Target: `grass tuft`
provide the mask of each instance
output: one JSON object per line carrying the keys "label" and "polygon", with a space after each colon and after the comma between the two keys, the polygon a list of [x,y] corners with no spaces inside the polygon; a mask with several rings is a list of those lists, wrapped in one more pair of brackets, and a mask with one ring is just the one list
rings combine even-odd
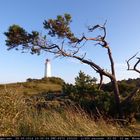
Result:
{"label": "grass tuft", "polygon": [[87,115],[82,109],[69,107],[65,110],[43,109],[39,112],[34,106],[26,104],[27,97],[23,94],[19,94],[16,92],[7,91],[9,92],[4,92],[0,94],[0,101],[1,99],[0,106],[0,136],[59,136],[112,136],[134,136],[139,135],[139,133],[130,127],[123,128],[118,125],[120,124],[109,122],[108,123],[101,117],[96,121],[92,118]]}

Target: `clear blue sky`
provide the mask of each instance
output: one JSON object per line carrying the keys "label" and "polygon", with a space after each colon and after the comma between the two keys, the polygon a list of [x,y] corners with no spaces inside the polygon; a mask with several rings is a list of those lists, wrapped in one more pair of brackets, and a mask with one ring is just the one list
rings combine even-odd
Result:
{"label": "clear blue sky", "polygon": [[[15,82],[26,81],[27,78],[42,78],[44,75],[44,63],[46,58],[52,59],[52,75],[63,79],[67,82],[74,82],[74,78],[78,73],[81,70],[88,74],[92,76],[99,77],[89,66],[83,65],[79,62],[72,59],[67,58],[61,59],[54,59],[53,55],[48,54],[44,53],[39,56],[27,54],[23,54],[17,51],[7,51],[6,49],[4,32],[7,31],[8,27],[13,24],[18,24],[25,28],[25,29],[29,31],[34,30],[38,30],[39,32],[43,32],[43,20],[50,18],[55,18],[59,14],[70,13],[73,18],[72,28],[75,33],[79,35],[86,31],[86,26],[89,25],[102,24],[107,19],[107,40],[109,43],[113,53],[115,63],[117,78],[118,80],[123,79],[140,77],[134,72],[126,71],[127,67],[124,61],[130,57],[138,51],[140,51],[140,0],[83,0],[79,1],[73,0],[12,0],[0,0],[0,65],[0,83]],[[88,53],[92,60],[94,60],[104,68],[109,70],[108,58],[105,50],[96,46],[92,46],[85,49]],[[104,80],[107,81],[107,79]]]}

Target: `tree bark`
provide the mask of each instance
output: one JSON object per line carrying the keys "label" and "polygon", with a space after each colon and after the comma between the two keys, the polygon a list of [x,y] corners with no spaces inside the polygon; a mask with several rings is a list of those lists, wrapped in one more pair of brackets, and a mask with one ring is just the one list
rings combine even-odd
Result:
{"label": "tree bark", "polygon": [[116,104],[117,111],[119,115],[119,119],[122,119],[120,120],[124,119],[123,114],[122,106],[121,105],[120,94],[117,81],[115,77],[114,79],[111,79],[111,82],[114,89],[113,88],[114,94],[114,96]]}
{"label": "tree bark", "polygon": [[111,65],[112,77],[110,77],[113,88],[115,101],[116,103],[117,108],[119,115],[119,119],[123,119],[123,111],[121,105],[120,94],[117,80],[116,79],[115,71],[113,58],[112,55],[111,51],[109,47],[107,47],[108,54]]}

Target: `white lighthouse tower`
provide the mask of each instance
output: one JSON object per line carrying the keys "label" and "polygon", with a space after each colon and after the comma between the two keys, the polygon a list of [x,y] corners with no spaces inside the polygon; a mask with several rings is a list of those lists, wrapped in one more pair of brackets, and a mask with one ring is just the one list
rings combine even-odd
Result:
{"label": "white lighthouse tower", "polygon": [[51,77],[51,64],[49,59],[46,59],[45,66],[45,73],[44,77]]}

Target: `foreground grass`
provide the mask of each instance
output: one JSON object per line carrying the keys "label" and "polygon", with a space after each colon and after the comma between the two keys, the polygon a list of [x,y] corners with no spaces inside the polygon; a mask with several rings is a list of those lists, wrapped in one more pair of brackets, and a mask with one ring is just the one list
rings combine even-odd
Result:
{"label": "foreground grass", "polygon": [[84,111],[80,109],[76,109],[68,108],[64,110],[63,109],[59,109],[55,110],[49,109],[37,110],[33,105],[27,106],[26,101],[27,100],[25,96],[21,94],[15,93],[9,91],[9,92],[0,94],[0,136],[53,136],[57,135],[62,136],[129,136],[140,135],[134,130],[136,129],[128,128],[129,127],[125,128],[120,127],[117,123],[107,123],[101,118],[97,121],[96,121],[88,116]]}

